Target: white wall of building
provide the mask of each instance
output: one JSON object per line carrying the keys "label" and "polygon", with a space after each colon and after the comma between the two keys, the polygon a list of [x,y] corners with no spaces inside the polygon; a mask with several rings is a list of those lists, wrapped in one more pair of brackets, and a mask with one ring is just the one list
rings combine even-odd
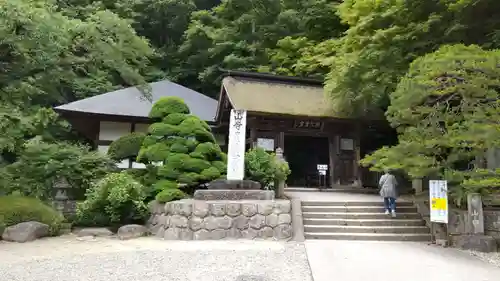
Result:
{"label": "white wall of building", "polygon": [[[114,141],[121,137],[129,134],[134,131],[137,132],[147,132],[148,124],[135,124],[134,129],[131,123],[123,122],[119,122],[101,121],[99,131],[99,141]],[[126,169],[130,167],[130,160],[126,159],[119,163],[118,164],[118,168]],[[109,145],[98,145],[98,151],[106,154],[109,148]],[[145,165],[134,161],[131,165],[132,168],[136,168],[138,169],[145,168]]]}
{"label": "white wall of building", "polygon": [[[98,141],[106,141],[110,142],[118,139],[123,136],[130,134],[132,132],[138,132],[147,133],[149,124],[141,123],[137,123],[132,126],[132,123],[123,122],[119,122],[101,121],[99,131],[99,137]],[[135,162],[135,161],[130,164],[130,160],[127,159],[122,161],[123,162],[118,163],[118,167],[121,168],[126,169],[130,167],[138,169],[147,168],[144,164]],[[225,145],[225,135],[215,135],[218,144],[222,146]],[[109,148],[109,145],[98,144],[98,150],[106,155]]]}

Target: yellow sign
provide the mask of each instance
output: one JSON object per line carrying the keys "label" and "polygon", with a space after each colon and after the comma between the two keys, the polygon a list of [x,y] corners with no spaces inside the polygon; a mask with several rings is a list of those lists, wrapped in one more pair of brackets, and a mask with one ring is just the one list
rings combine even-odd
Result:
{"label": "yellow sign", "polygon": [[432,207],[430,207],[434,210],[439,210],[446,211],[447,209],[447,202],[446,198],[433,198],[432,201]]}

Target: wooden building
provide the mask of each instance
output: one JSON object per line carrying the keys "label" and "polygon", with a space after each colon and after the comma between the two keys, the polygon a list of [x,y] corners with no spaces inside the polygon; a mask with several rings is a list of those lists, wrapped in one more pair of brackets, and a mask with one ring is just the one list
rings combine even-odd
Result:
{"label": "wooden building", "polygon": [[[318,164],[328,165],[326,182],[329,187],[370,185],[376,177],[359,167],[358,162],[363,155],[362,146],[362,132],[366,134],[368,126],[365,121],[339,118],[331,110],[329,101],[325,98],[322,81],[266,74],[232,71],[225,74],[222,82],[220,95],[218,101],[185,87],[166,80],[150,84],[152,100],[147,100],[139,90],[135,87],[118,90],[56,107],[55,110],[71,123],[73,127],[89,139],[97,150],[106,153],[112,141],[131,132],[146,132],[150,121],[148,115],[153,103],[161,97],[168,96],[176,96],[182,98],[190,108],[191,112],[207,122],[212,128],[218,142],[222,149],[227,151],[229,124],[229,117],[231,109],[247,110],[247,149],[254,146],[259,146],[269,150],[274,150],[279,147],[284,150],[284,155],[290,166],[292,173],[289,177],[288,186],[313,187],[319,185]],[[125,160],[117,165],[121,168],[144,168],[143,164],[129,160]]]}
{"label": "wooden building", "polygon": [[269,150],[274,150],[279,147],[283,149],[285,158],[288,162],[292,173],[289,177],[288,186],[320,186],[317,165],[328,165],[327,182],[331,187],[338,186],[362,186],[362,172],[358,164],[361,156],[361,130],[366,124],[361,120],[344,119],[336,117],[330,106],[330,102],[325,97],[322,81],[266,74],[231,71],[223,77],[216,117],[217,132],[228,132],[230,113],[231,109],[247,110],[247,147],[259,146]]}
{"label": "wooden building", "polygon": [[[190,108],[191,112],[211,125],[215,125],[215,115],[217,107],[217,100],[167,80],[150,83],[151,93],[151,100],[146,99],[143,93],[137,87],[132,87],[118,90],[62,105],[53,109],[71,123],[73,127],[88,139],[101,152],[106,153],[111,142],[132,132],[146,132],[150,123],[148,116],[154,102],[164,96],[174,96],[182,98]],[[144,168],[143,164],[128,160],[124,160],[117,167],[122,168]],[[223,141],[224,136],[218,138]]]}

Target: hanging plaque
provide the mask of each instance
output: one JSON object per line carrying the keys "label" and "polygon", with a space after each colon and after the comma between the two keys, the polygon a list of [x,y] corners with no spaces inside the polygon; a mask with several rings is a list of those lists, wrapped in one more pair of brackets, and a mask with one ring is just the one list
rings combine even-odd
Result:
{"label": "hanging plaque", "polygon": [[343,150],[354,150],[354,143],[353,139],[342,138],[341,140],[340,138],[340,149]]}
{"label": "hanging plaque", "polygon": [[274,139],[264,138],[258,138],[257,141],[257,147],[261,148],[267,151],[274,151]]}

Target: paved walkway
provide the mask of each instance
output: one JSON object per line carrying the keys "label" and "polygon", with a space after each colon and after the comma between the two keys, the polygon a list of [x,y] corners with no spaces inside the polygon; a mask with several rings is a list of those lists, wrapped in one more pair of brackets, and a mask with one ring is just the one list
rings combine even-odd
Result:
{"label": "paved walkway", "polygon": [[446,249],[421,243],[399,242],[371,242],[349,241],[329,241],[307,240],[305,244],[314,281],[385,281],[389,280],[424,281],[500,281],[500,268],[492,265],[457,249]]}

